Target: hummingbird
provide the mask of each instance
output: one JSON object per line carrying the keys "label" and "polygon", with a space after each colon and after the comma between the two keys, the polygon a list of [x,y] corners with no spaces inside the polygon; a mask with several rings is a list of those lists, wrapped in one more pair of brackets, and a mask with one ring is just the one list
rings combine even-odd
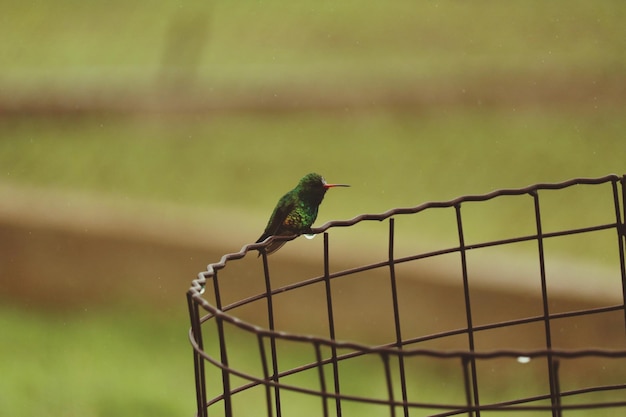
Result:
{"label": "hummingbird", "polygon": [[[309,232],[312,225],[316,219],[319,207],[327,190],[334,187],[350,187],[346,184],[330,184],[326,182],[322,176],[316,173],[309,173],[302,178],[295,188],[285,194],[278,202],[273,212],[263,233],[256,243],[262,242],[271,236],[286,236],[299,235]],[[274,241],[265,248],[259,250],[259,257],[263,250],[268,255],[276,251],[286,243],[286,241]]]}

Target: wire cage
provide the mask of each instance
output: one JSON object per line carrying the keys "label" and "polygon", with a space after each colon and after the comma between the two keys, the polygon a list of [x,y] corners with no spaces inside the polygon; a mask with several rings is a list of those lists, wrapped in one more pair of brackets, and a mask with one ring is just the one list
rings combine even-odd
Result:
{"label": "wire cage", "polygon": [[[519,189],[507,189],[406,208],[396,208],[380,214],[365,214],[346,221],[332,221],[312,231],[324,239],[291,242],[270,258],[257,250],[270,242],[246,245],[239,252],[228,254],[198,275],[187,294],[191,325],[189,336],[193,350],[197,416],[453,416],[457,415],[618,416],[626,414],[626,277],[625,258],[626,176],[609,175],[601,178],[579,178],[560,183],[538,184]],[[578,259],[561,262],[559,248],[573,249],[579,259],[593,251],[607,267],[601,271],[581,266]],[[419,226],[447,229],[450,238],[419,247]],[[285,249],[298,243],[312,255],[308,266],[294,265]],[[510,225],[485,234],[472,220],[484,210],[488,221]],[[385,233],[368,233],[351,238],[349,234],[362,225],[375,225]],[[503,255],[508,248],[526,251],[525,265]],[[365,239],[372,239],[379,251],[358,251]],[[513,307],[520,296],[530,308]],[[348,251],[341,252],[340,239],[346,238]],[[576,303],[561,295],[577,293]],[[431,215],[441,213],[441,220],[432,223]],[[434,280],[414,278],[434,274]],[[293,240],[295,236],[269,238]]]}

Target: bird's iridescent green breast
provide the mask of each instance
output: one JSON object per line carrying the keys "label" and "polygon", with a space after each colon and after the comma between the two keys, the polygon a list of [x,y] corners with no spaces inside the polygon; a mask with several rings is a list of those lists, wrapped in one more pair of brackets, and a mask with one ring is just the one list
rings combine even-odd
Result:
{"label": "bird's iridescent green breast", "polygon": [[302,201],[298,201],[294,208],[286,217],[283,223],[283,225],[293,231],[302,232],[310,228],[316,219],[318,212],[318,206],[313,206]]}

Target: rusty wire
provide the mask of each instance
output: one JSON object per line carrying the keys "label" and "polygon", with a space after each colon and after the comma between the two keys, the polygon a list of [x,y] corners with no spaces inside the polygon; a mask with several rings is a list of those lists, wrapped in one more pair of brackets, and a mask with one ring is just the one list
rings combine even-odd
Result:
{"label": "rusty wire", "polygon": [[[212,264],[193,281],[187,295],[191,324],[189,335],[193,351],[196,386],[197,416],[208,417],[213,406],[221,405],[218,415],[237,416],[233,404],[242,393],[259,387],[265,391],[263,403],[256,416],[284,416],[281,394],[291,392],[319,398],[319,409],[311,414],[327,417],[344,415],[343,406],[347,402],[386,407],[390,416],[428,415],[440,417],[458,415],[479,416],[496,411],[523,411],[559,417],[567,411],[608,409],[626,411],[626,349],[589,346],[583,349],[563,349],[554,347],[552,325],[555,320],[620,312],[625,326],[611,331],[620,333],[626,342],[626,277],[625,256],[626,234],[626,176],[609,175],[598,178],[579,178],[555,184],[538,184],[523,188],[498,190],[488,194],[466,196],[443,202],[430,202],[414,207],[393,209],[381,214],[364,214],[347,221],[330,221],[312,232],[324,235],[323,274],[279,287],[272,287],[268,258],[264,253],[262,259],[265,291],[223,305],[218,272],[232,262],[270,243],[272,239],[291,240],[297,236],[272,238],[262,243],[245,245],[239,252],[224,255],[220,261]],[[621,303],[558,313],[550,312],[547,286],[549,278],[545,268],[544,240],[571,235],[581,235],[614,229],[621,283]],[[469,251],[527,241],[536,242],[541,286],[542,314],[479,325],[473,324],[470,284],[466,255]],[[419,337],[403,338],[401,328],[402,316],[399,311],[395,269],[400,264],[453,253],[459,254],[465,305],[465,327],[445,330]],[[395,340],[379,345],[338,340],[335,333],[331,281],[362,272],[379,269],[387,269],[392,298]],[[533,203],[536,233],[468,245],[465,241],[461,207],[466,203],[488,201],[503,196],[529,196]],[[609,184],[614,222],[544,233],[541,215],[540,194],[543,190],[560,190],[579,185],[594,185]],[[548,388],[545,393],[506,401],[482,402],[477,365],[480,361],[511,358],[543,359]],[[394,257],[395,230],[395,216],[414,215],[431,208],[449,208],[455,211],[459,245],[403,257]],[[336,227],[349,227],[361,222],[389,220],[388,259],[334,272],[329,269],[329,229]],[[405,361],[415,357],[457,361],[465,394],[462,403],[441,403],[416,401],[408,394]],[[325,289],[328,336],[324,337],[282,331],[275,327],[273,298],[277,295],[316,284],[323,285]],[[340,364],[368,355],[379,358],[382,365],[386,391],[380,398],[342,392]],[[622,382],[602,385],[594,385],[563,391],[560,365],[563,360],[595,359],[609,359],[616,369],[622,368]],[[475,348],[476,333],[494,329],[523,325],[531,323],[542,323],[545,342],[542,349],[504,349],[484,351]],[[230,365],[226,326],[255,337],[260,371],[256,374]],[[289,369],[280,369],[277,342],[290,341],[309,348],[314,352],[315,360]],[[233,314],[238,308],[265,300],[268,326],[264,327],[241,320]],[[438,350],[421,348],[420,343],[459,335],[467,337],[467,349]],[[308,371],[317,372],[319,385],[315,388],[301,386],[284,381],[290,377]],[[591,401],[562,401],[600,392],[617,394],[614,398]],[[207,377],[207,364],[221,374],[221,380]],[[205,348],[206,340],[214,346],[218,354],[209,353]],[[218,394],[209,399],[207,385]],[[205,291],[210,291],[211,302],[207,301]]]}

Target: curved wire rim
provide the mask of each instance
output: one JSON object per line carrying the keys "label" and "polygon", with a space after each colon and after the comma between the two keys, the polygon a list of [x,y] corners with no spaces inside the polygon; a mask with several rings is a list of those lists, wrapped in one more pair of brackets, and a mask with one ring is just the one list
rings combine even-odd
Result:
{"label": "curved wire rim", "polygon": [[[226,366],[218,360],[211,357],[201,350],[190,332],[189,336],[193,349],[214,366],[233,375],[251,382],[232,390],[228,394],[233,395],[259,385],[271,387],[277,387],[304,394],[327,398],[361,402],[365,403],[389,406],[436,409],[441,410],[448,410],[448,412],[432,416],[435,417],[449,416],[469,411],[485,410],[534,411],[546,411],[558,408],[562,410],[578,410],[592,408],[626,407],[626,401],[601,402],[566,405],[524,406],[520,404],[546,400],[550,399],[550,395],[546,394],[496,403],[476,405],[415,402],[404,402],[399,400],[365,397],[347,394],[340,394],[327,391],[323,392],[316,390],[283,383],[270,379],[257,377]],[[626,384],[616,384],[596,387],[585,388],[562,392],[561,396],[565,397],[594,392],[626,389]],[[316,363],[312,363],[303,367],[282,372],[276,376],[279,380],[284,377],[330,363],[329,359]],[[559,352],[563,358],[579,357],[585,355],[573,355],[577,353],[588,353],[592,355],[598,350],[589,350],[584,352],[563,351]],[[224,399],[225,394],[221,394],[206,402],[206,408]],[[502,351],[484,355],[491,357],[494,353],[499,357],[501,352],[507,356],[513,356],[516,351]],[[554,353],[558,351],[536,351],[532,353],[538,356],[545,356],[550,352]],[[454,357],[459,352],[450,352],[450,357]]]}
{"label": "curved wire rim", "polygon": [[[202,318],[201,323],[213,317],[217,317],[242,329],[269,337],[281,338],[293,341],[310,341],[323,340],[325,344],[357,350],[364,352],[378,352],[389,349],[388,353],[400,350],[405,354],[409,352],[421,352],[425,354],[429,350],[419,349],[403,349],[396,347],[373,347],[352,342],[341,342],[334,340],[303,335],[297,335],[279,331],[274,331],[253,325],[228,314],[212,305],[201,296],[207,280],[215,275],[216,271],[224,268],[229,261],[240,259],[246,256],[248,252],[266,247],[274,240],[289,241],[299,236],[273,236],[260,243],[244,245],[240,251],[223,255],[219,262],[209,264],[206,271],[199,273],[188,291],[188,295],[209,314]],[[601,177],[595,178],[576,178],[557,183],[540,183],[522,188],[510,189],[502,189],[479,195],[469,195],[442,202],[429,202],[413,207],[397,208],[378,214],[363,214],[348,220],[337,220],[328,222],[318,228],[313,228],[312,233],[319,234],[333,227],[347,227],[363,221],[373,220],[382,221],[398,214],[414,214],[429,208],[446,208],[453,207],[465,202],[489,200],[499,196],[533,194],[540,190],[556,190],[565,188],[575,185],[611,183],[626,182],[626,175],[622,176],[612,174]],[[459,351],[453,355],[481,358],[485,353]],[[522,351],[510,351],[512,356],[530,356]],[[626,356],[626,350],[618,350],[608,355]],[[431,351],[435,356],[442,353],[446,358],[450,353]],[[624,303],[614,309],[625,309]],[[624,226],[617,224],[607,225],[614,227]],[[544,351],[556,354],[560,351]],[[559,354],[568,355],[565,350]],[[382,265],[387,265],[389,261],[384,261]]]}
{"label": "curved wire rim", "polygon": [[[575,185],[588,185],[612,182],[626,181],[626,176],[620,176],[616,174],[611,174],[596,178],[576,178],[557,183],[540,183],[521,188],[499,189],[486,194],[468,195],[445,201],[424,203],[417,206],[396,208],[377,214],[362,214],[348,220],[332,220],[319,227],[310,229],[313,234],[320,234],[333,227],[348,227],[363,221],[373,220],[382,221],[395,215],[404,214],[414,214],[430,208],[446,208],[453,207],[465,202],[485,201],[501,196],[510,196],[532,194],[540,190],[556,190],[565,188]],[[212,276],[216,270],[223,269],[228,261],[243,258],[249,251],[258,250],[264,248],[274,241],[289,241],[295,239],[298,235],[290,236],[271,236],[262,242],[244,245],[240,251],[223,255],[219,262],[209,264],[206,271],[199,274],[198,279],[205,278]],[[201,286],[192,285],[190,291],[201,290]]]}
{"label": "curved wire rim", "polygon": [[[626,358],[626,350],[590,349],[571,350],[551,349],[542,349],[529,351],[517,350],[499,350],[489,351],[455,350],[445,351],[430,349],[407,349],[402,345],[392,344],[380,346],[369,346],[358,343],[340,341],[312,336],[291,334],[286,332],[269,330],[243,321],[215,307],[202,298],[202,291],[208,278],[215,276],[217,270],[224,268],[227,262],[245,257],[248,252],[266,247],[274,240],[289,241],[299,236],[289,236],[271,237],[260,243],[244,245],[239,252],[224,255],[219,262],[208,265],[207,270],[198,274],[198,278],[193,281],[188,293],[189,299],[210,313],[200,318],[199,324],[214,318],[219,321],[225,321],[245,331],[254,333],[260,340],[266,338],[305,342],[318,348],[322,345],[355,351],[335,358],[340,361],[353,356],[367,354],[377,354],[384,358],[394,355],[410,356],[421,355],[440,358],[459,358],[464,361],[476,359],[511,358],[525,357],[530,358],[548,357],[559,358],[599,357],[610,358]],[[318,228],[313,228],[312,232],[316,234],[322,233],[333,227],[348,227],[365,220],[374,220],[381,221],[400,214],[414,214],[429,208],[443,208],[456,207],[465,202],[489,200],[499,196],[528,194],[535,195],[540,190],[557,190],[580,184],[600,184],[608,182],[615,184],[620,181],[626,184],[626,175],[620,176],[613,174],[597,178],[576,178],[558,183],[542,183],[516,189],[503,189],[480,195],[469,195],[442,202],[429,202],[413,207],[397,208],[378,214],[364,214],[349,220],[330,221]],[[592,403],[566,405],[528,406],[520,406],[520,404],[549,399],[550,395],[530,397],[497,404],[452,406],[448,404],[407,403],[388,399],[379,401],[383,405],[421,407],[444,409],[449,411],[437,416],[447,416],[469,411],[497,409],[520,410],[580,409],[606,407],[626,406],[626,402]],[[225,371],[246,379],[251,382],[234,390],[230,395],[260,384],[274,386],[330,398],[339,398],[378,403],[377,399],[367,399],[326,392],[313,391],[246,374],[225,366],[202,350],[190,328],[189,337],[194,351],[209,362]],[[563,396],[606,390],[626,389],[626,384],[588,388],[560,393]],[[279,377],[286,376],[330,363],[331,359],[325,359],[279,373]],[[603,226],[608,228],[617,227],[619,235],[624,236],[626,232],[623,222],[618,215],[618,223]],[[205,403],[206,408],[221,400],[223,396],[219,396]],[[622,304],[599,310],[622,310],[626,307]]]}
{"label": "curved wire rim", "polygon": [[[567,405],[519,405],[528,403],[550,399],[550,394],[546,394],[522,398],[503,402],[475,405],[442,403],[406,402],[398,400],[366,397],[347,394],[340,394],[327,391],[322,392],[317,390],[276,382],[284,377],[317,367],[329,364],[331,359],[309,364],[282,372],[275,376],[277,380],[258,377],[242,372],[227,366],[202,351],[190,331],[189,336],[193,349],[211,364],[220,369],[250,382],[230,391],[227,395],[233,395],[259,385],[270,387],[287,389],[294,392],[326,398],[337,399],[389,406],[436,409],[449,411],[432,417],[441,417],[454,415],[469,411],[485,410],[534,411],[546,411],[555,409],[566,410],[574,410],[621,407],[626,407],[626,401],[583,403]],[[408,354],[426,354],[445,358],[460,357],[467,360],[471,357],[489,358],[526,356],[535,358],[546,356],[550,354],[563,358],[573,358],[587,356],[620,357],[626,356],[626,352],[592,349],[577,351],[553,350],[537,350],[520,355],[521,351],[507,350],[470,354],[470,352],[460,351],[443,352],[424,349],[409,352],[403,351]],[[587,393],[614,390],[626,390],[626,384],[608,385],[584,388],[561,392],[562,397],[573,396]],[[208,400],[205,406],[209,407],[224,399],[225,393]],[[321,344],[319,340],[315,340],[316,348]],[[373,349],[371,351],[381,353],[383,350]],[[348,354],[336,359],[347,359]]]}

